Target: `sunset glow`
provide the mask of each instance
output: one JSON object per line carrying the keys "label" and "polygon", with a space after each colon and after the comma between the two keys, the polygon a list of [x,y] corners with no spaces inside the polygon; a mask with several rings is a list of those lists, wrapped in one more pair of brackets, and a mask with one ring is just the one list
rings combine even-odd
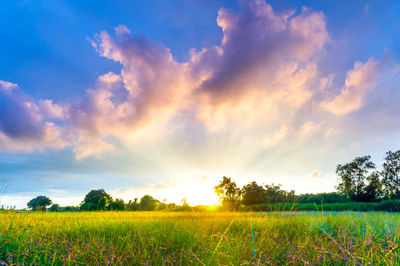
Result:
{"label": "sunset glow", "polygon": [[399,148],[400,130],[399,126],[400,36],[396,30],[400,22],[398,2],[383,3],[356,1],[349,3],[333,1],[309,1],[305,2],[250,0],[246,1],[174,1],[169,6],[162,1],[108,1],[92,4],[75,1],[9,1],[1,7],[0,78],[0,185],[8,186],[0,196],[0,205],[15,205],[25,209],[27,199],[40,195],[47,195],[62,203],[79,204],[90,189],[103,188],[113,196],[127,201],[150,194],[161,201],[180,203],[184,198],[192,205],[218,204],[213,188],[223,176],[233,177],[240,186],[256,179],[260,183],[276,183],[300,193],[334,191],[336,183],[335,165],[369,153],[377,163],[381,162],[386,151]]}

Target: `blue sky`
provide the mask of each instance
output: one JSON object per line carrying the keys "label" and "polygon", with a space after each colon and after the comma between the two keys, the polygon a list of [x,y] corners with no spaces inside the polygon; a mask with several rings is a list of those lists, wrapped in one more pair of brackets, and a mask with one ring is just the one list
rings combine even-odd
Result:
{"label": "blue sky", "polygon": [[[0,100],[0,181],[8,185],[7,193],[2,199],[3,204],[23,206],[26,199],[39,194],[49,195],[63,204],[77,204],[90,188],[104,188],[114,195],[129,199],[149,193],[175,201],[185,197],[194,203],[213,201],[212,188],[223,175],[229,175],[242,184],[254,179],[260,182],[274,182],[299,192],[332,191],[336,182],[335,165],[359,155],[371,154],[378,164],[386,151],[399,149],[399,119],[394,115],[398,112],[400,45],[400,3],[395,1],[228,1],[3,1],[0,10],[0,76],[2,92]],[[190,199],[200,185],[204,188]]]}

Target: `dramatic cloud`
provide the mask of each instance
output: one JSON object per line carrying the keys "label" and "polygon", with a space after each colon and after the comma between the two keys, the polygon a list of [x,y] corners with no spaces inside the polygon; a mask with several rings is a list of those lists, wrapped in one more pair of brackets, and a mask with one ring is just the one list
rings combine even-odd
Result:
{"label": "dramatic cloud", "polygon": [[128,141],[142,137],[141,142],[148,144],[151,138],[166,142],[168,137],[179,138],[179,144],[189,142],[205,144],[209,140],[215,148],[221,139],[231,138],[229,144],[256,150],[272,149],[287,143],[301,145],[319,132],[326,137],[332,135],[332,126],[325,122],[323,115],[335,114],[339,117],[361,108],[368,94],[374,90],[381,76],[385,60],[370,59],[364,63],[356,61],[352,70],[348,71],[341,92],[333,90],[336,74],[321,75],[319,65],[329,38],[323,13],[304,8],[297,12],[277,13],[263,0],[241,1],[241,9],[237,11],[221,8],[218,13],[217,23],[224,33],[220,44],[198,50],[191,49],[188,62],[177,62],[167,47],[148,39],[143,35],[133,35],[124,24],[115,28],[115,35],[104,31],[95,36],[91,43],[101,56],[119,63],[122,70],[118,73],[110,72],[99,76],[92,88],[88,89],[79,101],[58,103],[48,99],[35,100],[20,90],[16,84],[0,80],[0,148],[10,150],[30,150],[34,148],[42,149],[46,147],[61,148],[69,146],[77,159],[116,151]]}
{"label": "dramatic cloud", "polygon": [[247,112],[253,115],[258,113],[271,115],[279,105],[284,105],[288,108],[297,108],[306,102],[311,96],[313,92],[307,86],[317,74],[317,68],[313,60],[329,39],[323,14],[303,8],[302,12],[295,17],[293,12],[279,15],[274,12],[271,6],[262,1],[243,1],[242,12],[238,13],[225,9],[220,9],[217,21],[224,34],[221,45],[203,49],[198,52],[192,51],[191,69],[201,81],[201,85],[197,89],[197,93],[204,97],[199,113],[202,118],[207,122],[221,123],[224,116],[235,116]]}

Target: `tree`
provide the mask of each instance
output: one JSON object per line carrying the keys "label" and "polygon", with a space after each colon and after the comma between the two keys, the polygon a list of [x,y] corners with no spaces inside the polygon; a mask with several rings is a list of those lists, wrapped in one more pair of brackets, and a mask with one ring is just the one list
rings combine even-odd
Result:
{"label": "tree", "polygon": [[265,202],[268,203],[289,202],[295,202],[296,198],[294,190],[288,191],[281,189],[281,184],[275,185],[273,183],[270,185],[265,185]]}
{"label": "tree", "polygon": [[140,209],[140,205],[138,201],[138,198],[135,198],[134,201],[130,200],[129,201],[126,205],[126,210],[132,211],[136,211]]}
{"label": "tree", "polygon": [[125,210],[125,201],[124,203],[123,199],[116,199],[112,201],[111,201],[108,206],[110,210]]}
{"label": "tree", "polygon": [[81,209],[86,210],[104,210],[112,200],[112,197],[103,190],[105,189],[100,189],[96,190],[91,190],[85,197],[84,201],[82,202]]}
{"label": "tree", "polygon": [[399,150],[395,152],[390,151],[386,153],[385,161],[383,165],[382,177],[383,176],[382,182],[384,187],[385,195],[390,198],[395,199],[400,199],[400,150]]}
{"label": "tree", "polygon": [[140,210],[147,211],[151,211],[155,210],[157,203],[156,205],[157,201],[151,196],[149,195],[145,195],[141,198],[140,203]]}
{"label": "tree", "polygon": [[241,189],[237,187],[236,183],[229,178],[228,178],[224,176],[222,180],[218,185],[214,187],[215,192],[220,199],[220,200],[222,207],[229,210],[233,210],[237,209],[240,203],[241,197]]}
{"label": "tree", "polygon": [[60,205],[58,204],[52,204],[48,210],[51,211],[59,211],[60,209]]}
{"label": "tree", "polygon": [[47,206],[51,205],[52,203],[51,199],[45,196],[37,196],[37,197],[31,200],[27,203],[28,208],[29,208],[32,210],[43,210],[45,211]]}
{"label": "tree", "polygon": [[243,187],[241,191],[243,205],[248,206],[256,204],[260,204],[265,202],[265,189],[254,181],[244,186]]}
{"label": "tree", "polygon": [[380,180],[380,176],[379,172],[375,171],[367,177],[368,183],[364,190],[364,200],[367,201],[376,201],[381,199],[383,195],[382,187],[382,183]]}
{"label": "tree", "polygon": [[351,200],[358,201],[367,201],[371,200],[367,198],[365,189],[367,188],[365,182],[367,179],[367,175],[369,171],[375,169],[375,164],[370,161],[371,156],[363,156],[361,157],[356,157],[352,162],[342,165],[339,164],[336,169],[336,174],[340,177],[341,181],[338,186],[338,191],[347,195]]}

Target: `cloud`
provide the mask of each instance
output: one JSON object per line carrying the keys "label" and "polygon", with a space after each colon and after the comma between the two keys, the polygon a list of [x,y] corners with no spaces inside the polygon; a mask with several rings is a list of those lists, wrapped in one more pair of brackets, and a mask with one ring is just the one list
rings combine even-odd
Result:
{"label": "cloud", "polygon": [[309,179],[311,180],[320,179],[321,177],[321,173],[318,171],[314,170],[311,174]]}
{"label": "cloud", "polygon": [[50,100],[43,100],[37,101],[32,98],[19,89],[18,85],[7,81],[0,81],[0,148],[7,150],[24,150],[29,151],[36,147],[39,148],[44,144],[49,147],[62,148],[69,144],[62,128],[54,123],[53,119],[62,118],[63,111],[61,106],[55,104]]}
{"label": "cloud", "polygon": [[169,50],[161,44],[150,41],[144,35],[136,36],[131,36],[129,31],[125,26],[121,25],[115,29],[117,36],[113,37],[108,32],[101,32],[92,43],[100,54],[102,56],[120,63],[123,67],[120,74],[110,73],[99,77],[96,88],[87,91],[85,99],[79,104],[71,107],[71,117],[76,126],[89,132],[101,135],[120,135],[135,131],[150,124],[163,123],[176,113],[181,99],[188,91],[188,85],[185,79],[185,73],[186,65],[175,61]]}
{"label": "cloud", "polygon": [[263,144],[265,148],[270,148],[275,146],[282,142],[286,137],[287,136],[290,129],[290,127],[286,125],[282,125],[278,131],[271,135],[267,134],[265,135],[263,140]]}
{"label": "cloud", "polygon": [[308,121],[301,125],[299,132],[300,136],[307,137],[308,137],[315,133],[318,129],[318,125],[314,124],[316,123],[312,121]]}
{"label": "cloud", "polygon": [[331,100],[321,102],[320,106],[324,109],[336,115],[343,115],[361,108],[367,95],[376,87],[382,69],[385,62],[385,58],[379,61],[371,58],[365,63],[359,61],[355,62],[353,69],[347,72],[344,86],[340,92],[340,94],[336,96]]}
{"label": "cloud", "polygon": [[273,114],[280,104],[284,105],[288,108],[298,108],[311,98],[313,92],[307,86],[317,75],[317,66],[313,60],[319,53],[329,39],[323,14],[303,8],[300,14],[296,15],[292,12],[281,14],[276,14],[270,5],[261,0],[242,1],[242,9],[239,13],[223,8],[219,10],[217,21],[223,32],[223,39],[221,45],[191,52],[190,68],[193,74],[199,81],[200,85],[195,90],[201,101],[198,112],[200,118],[204,120],[209,126],[215,124],[220,125],[225,122],[229,122],[229,116],[232,120],[241,118],[240,114],[247,113],[268,113]]}
{"label": "cloud", "polygon": [[191,49],[188,62],[178,62],[165,45],[149,40],[145,35],[135,35],[124,25],[117,26],[114,33],[101,32],[90,42],[100,55],[122,65],[119,73],[110,72],[99,76],[93,86],[87,90],[78,101],[58,103],[50,99],[34,99],[22,91],[16,84],[0,80],[0,148],[8,150],[25,150],[69,147],[78,159],[114,152],[121,148],[130,147],[137,149],[151,143],[158,148],[177,136],[179,144],[192,142],[200,146],[206,144],[221,147],[226,143],[234,147],[236,143],[244,143],[245,149],[271,149],[276,147],[293,137],[306,137],[320,131],[331,137],[332,132],[323,121],[326,111],[341,116],[360,109],[368,96],[378,84],[385,61],[370,59],[364,63],[357,61],[347,75],[339,95],[334,89],[335,73],[322,77],[319,68],[325,47],[330,39],[323,13],[304,8],[297,12],[292,11],[277,13],[263,0],[241,1],[241,7],[238,11],[222,8],[218,11],[217,24],[222,30],[222,39],[219,44],[197,50]]}

